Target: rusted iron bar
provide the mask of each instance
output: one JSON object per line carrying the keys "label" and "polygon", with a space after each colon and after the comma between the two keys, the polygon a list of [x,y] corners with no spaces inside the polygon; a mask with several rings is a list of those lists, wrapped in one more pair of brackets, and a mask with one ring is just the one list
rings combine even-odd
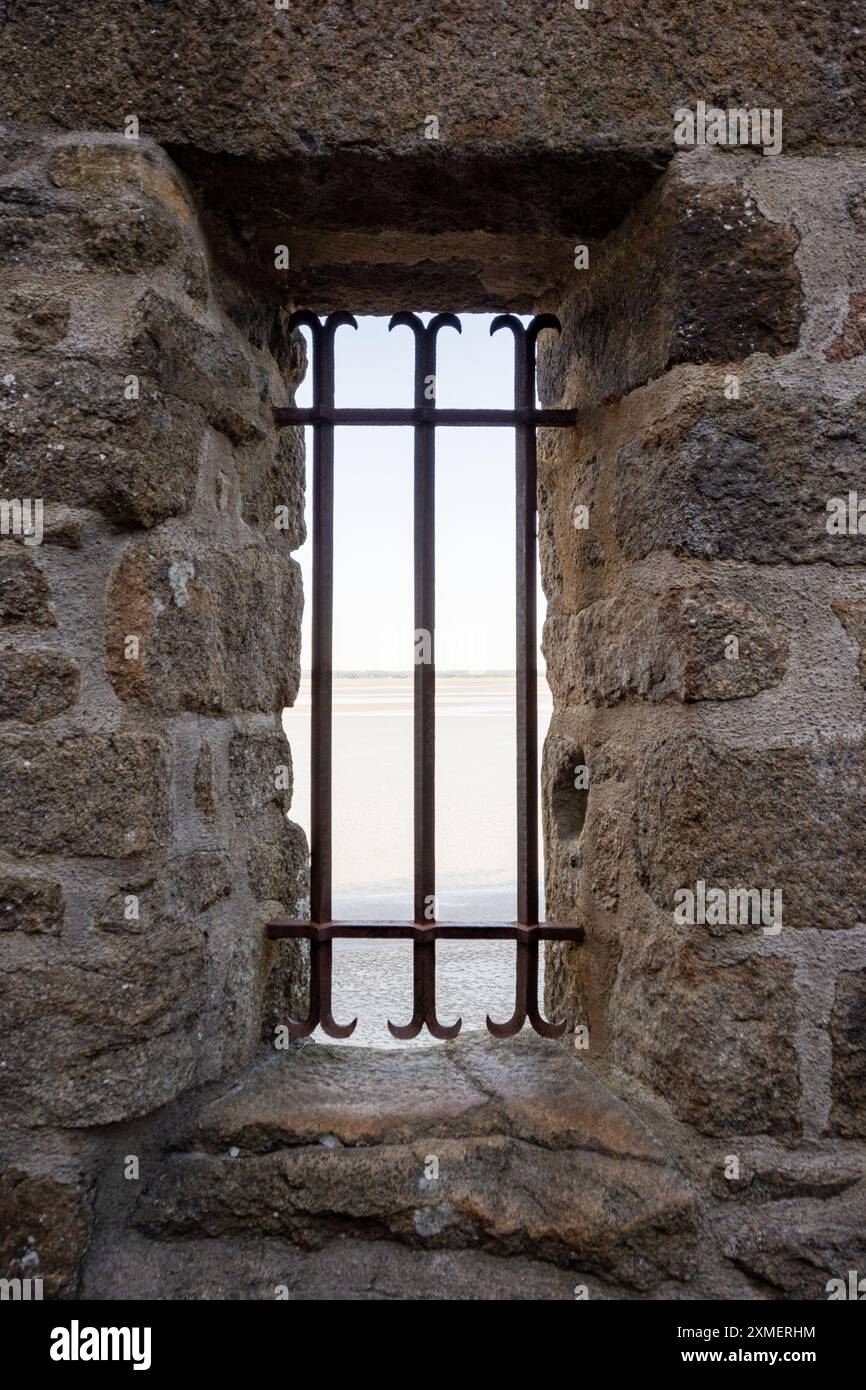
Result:
{"label": "rusted iron bar", "polygon": [[[333,425],[320,413],[314,425],[313,452],[313,556],[311,696],[311,859],[310,882],[311,917],[314,922],[328,922],[331,916],[332,812],[331,801],[332,779],[332,696],[334,441]],[[357,328],[355,317],[343,312],[330,315],[322,325],[315,315],[302,311],[291,316],[289,328],[308,327],[312,338],[312,384],[317,413],[333,408],[335,387],[334,340],[337,328],[345,324]]]}
{"label": "rusted iron bar", "polygon": [[[314,423],[313,458],[313,579],[312,584],[310,904],[313,923],[329,923],[332,909],[332,693],[334,471],[334,426],[321,415]],[[343,1027],[334,1021],[331,1010],[332,951],[330,940],[320,941],[314,937],[310,940],[310,1005],[307,1020],[288,1022],[289,1033],[297,1037],[309,1036],[318,1025],[332,1037],[348,1037],[354,1030],[357,1020]],[[317,410],[333,408],[335,384],[334,339],[337,328],[343,325],[358,326],[352,314],[332,313],[322,325],[315,315],[301,311],[291,317],[289,328],[308,327],[312,338],[313,397]]]}
{"label": "rusted iron bar", "polygon": [[526,943],[541,940],[581,942],[584,938],[584,928],[575,924],[545,922],[530,926],[515,922],[469,922],[435,921],[422,924],[400,921],[337,920],[323,925],[303,919],[280,918],[267,923],[266,934],[269,939],[306,939],[327,942],[335,939],[472,940],[513,940]]}
{"label": "rusted iron bar", "polygon": [[439,408],[426,405],[402,408],[326,407],[274,407],[272,413],[275,425],[308,425],[323,421],[336,425],[414,426],[420,424],[461,427],[514,427],[520,425],[555,427],[573,427],[577,422],[577,412],[573,410],[553,409]]}
{"label": "rusted iron bar", "polygon": [[[309,1006],[307,1018],[300,1021],[288,1020],[286,1025],[290,1036],[301,1038],[310,1036],[319,1025],[328,1036],[344,1039],[353,1033],[357,1024],[357,1019],[346,1025],[338,1025],[332,1015],[332,942],[330,938],[313,935],[310,939],[310,971]],[[306,923],[308,927],[316,928],[316,924]]]}
{"label": "rusted iron bar", "polygon": [[[416,314],[402,313],[392,316],[389,328],[408,326],[413,332],[415,344],[414,397],[416,418],[414,434],[414,921],[423,925],[435,917],[435,423],[425,418],[425,402],[436,395],[436,341],[439,330],[447,326],[462,331],[459,319],[452,315],[436,315],[426,326]],[[393,1036],[402,1039],[414,1038],[425,1024],[432,1035],[443,1039],[458,1034],[462,1020],[447,1026],[438,1022],[435,1009],[435,937],[415,938],[413,949],[413,1015],[408,1025],[387,1024]]]}
{"label": "rusted iron bar", "polygon": [[[520,924],[535,925],[538,921],[538,804],[536,571],[537,469],[536,432],[533,424],[516,425],[515,469],[516,499],[515,555],[516,559],[516,713],[517,833],[517,919]],[[536,1030],[547,1036],[559,1037],[567,1025],[546,1023],[538,1011],[538,938],[517,945],[515,1008],[511,1019],[501,1024],[487,1020],[488,1029],[497,1037],[509,1037],[520,1031],[529,1015]],[[559,321],[549,314],[535,317],[527,328],[514,315],[501,315],[491,323],[491,334],[505,327],[514,335],[515,355],[514,389],[515,409],[528,421],[535,409],[536,376],[535,355],[537,337],[542,328],[560,329]]]}

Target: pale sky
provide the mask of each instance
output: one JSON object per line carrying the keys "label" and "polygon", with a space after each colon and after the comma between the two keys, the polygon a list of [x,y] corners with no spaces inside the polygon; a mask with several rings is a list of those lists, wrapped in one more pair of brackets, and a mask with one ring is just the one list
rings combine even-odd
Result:
{"label": "pale sky", "polygon": [[[349,427],[335,430],[335,521],[334,670],[411,670],[413,646],[412,547],[412,429]],[[436,662],[438,669],[514,670],[514,434],[508,429],[454,429],[437,429]],[[364,317],[356,330],[341,327],[336,334],[336,405],[412,406],[414,340],[408,327],[388,332],[388,318]],[[445,328],[438,336],[437,404],[442,407],[510,407],[513,403],[513,335],[506,330],[489,337],[489,315],[462,315],[463,334]],[[309,540],[298,553],[306,593],[302,665],[308,670],[312,550]],[[298,390],[297,405],[311,405],[310,376]],[[307,524],[311,519],[311,485],[307,481]],[[545,601],[539,585],[539,635]],[[311,460],[311,430],[307,430],[307,458]]]}

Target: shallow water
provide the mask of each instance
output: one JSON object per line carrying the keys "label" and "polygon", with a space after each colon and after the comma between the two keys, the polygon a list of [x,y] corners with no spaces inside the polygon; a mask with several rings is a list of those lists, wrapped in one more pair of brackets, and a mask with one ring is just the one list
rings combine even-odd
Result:
{"label": "shallow water", "polygon": [[[412,678],[335,678],[333,733],[333,913],[337,918],[410,920],[412,910]],[[437,917],[451,920],[513,920],[515,916],[515,710],[513,677],[440,677],[437,694]],[[348,1044],[384,1046],[430,1046],[427,1031],[411,1043],[398,1043],[388,1032],[385,1020],[407,1022],[412,1008],[411,942],[339,941],[334,945],[334,1013],[339,1023],[358,1015],[358,1025]],[[487,1013],[499,1021],[511,1016],[514,1000],[514,943],[464,941],[437,943],[437,1009],[442,1022],[463,1017],[464,1029],[483,1028]],[[296,706],[284,717],[295,771],[295,799],[291,816],[309,831],[309,683],[305,679]],[[549,691],[542,680],[539,691],[539,741],[543,740],[551,709]]]}

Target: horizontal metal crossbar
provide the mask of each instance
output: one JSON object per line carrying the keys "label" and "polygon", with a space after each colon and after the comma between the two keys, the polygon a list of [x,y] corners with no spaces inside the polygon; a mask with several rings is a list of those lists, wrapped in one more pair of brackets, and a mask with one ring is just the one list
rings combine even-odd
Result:
{"label": "horizontal metal crossbar", "polygon": [[320,941],[339,939],[402,939],[415,941],[456,940],[511,940],[528,942],[534,940],[563,940],[579,942],[584,939],[584,929],[578,925],[547,922],[531,925],[509,922],[460,922],[440,921],[423,924],[398,921],[339,921],[319,923],[298,919],[276,919],[267,924],[268,939],[306,939]]}
{"label": "horizontal metal crossbar", "polygon": [[574,427],[577,421],[577,412],[573,410],[549,409],[465,409],[451,409],[432,407],[383,408],[335,408],[320,405],[306,408],[273,407],[273,418],[276,425],[310,425],[323,422],[337,426],[409,426],[422,425],[464,427],[514,427],[519,426]]}
{"label": "horizontal metal crossbar", "polygon": [[410,939],[413,943],[413,1014],[408,1024],[387,1023],[392,1036],[405,1041],[416,1037],[424,1027],[440,1041],[455,1038],[463,1025],[461,1018],[450,1024],[442,1023],[436,1014],[436,939],[513,939],[516,947],[515,1006],[511,1018],[501,1023],[487,1017],[487,1028],[498,1039],[515,1036],[527,1021],[542,1037],[559,1038],[565,1030],[566,1022],[551,1023],[541,1016],[538,998],[539,940],[582,941],[585,932],[575,924],[536,923],[372,922],[315,922],[293,919],[277,919],[266,926],[269,939],[308,939],[310,944],[310,1002],[307,1020],[291,1020],[285,1025],[291,1037],[307,1037],[319,1026],[329,1037],[346,1038],[354,1032],[358,1019],[346,1024],[337,1024],[332,1011],[332,943],[335,938]]}

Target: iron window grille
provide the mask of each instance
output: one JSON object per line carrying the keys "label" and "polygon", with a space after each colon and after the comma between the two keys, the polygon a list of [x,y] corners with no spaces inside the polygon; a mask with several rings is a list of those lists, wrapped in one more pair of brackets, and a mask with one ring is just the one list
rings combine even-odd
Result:
{"label": "iron window grille", "polygon": [[[581,926],[538,921],[538,758],[537,735],[536,524],[537,427],[573,427],[577,413],[536,407],[536,341],[541,330],[561,331],[557,318],[544,313],[525,325],[511,313],[495,317],[490,332],[509,328],[515,341],[513,409],[439,409],[435,404],[436,348],[438,332],[447,326],[462,331],[458,317],[439,313],[425,325],[415,313],[395,313],[388,327],[408,326],[414,336],[414,405],[409,408],[335,408],[334,344],[338,327],[358,325],[351,313],[333,313],[323,320],[305,310],[292,315],[290,328],[306,327],[311,331],[313,406],[273,409],[275,424],[313,426],[310,920],[276,919],[266,926],[269,939],[304,938],[310,942],[310,985],[308,1018],[287,1022],[289,1036],[308,1037],[318,1025],[329,1037],[348,1038],[358,1021],[338,1025],[332,1014],[332,941],[341,938],[413,941],[413,1016],[407,1025],[387,1024],[395,1039],[414,1039],[425,1026],[438,1040],[456,1037],[463,1023],[441,1024],[436,1015],[436,941],[441,940],[513,940],[516,944],[515,1010],[503,1024],[487,1018],[487,1029],[498,1038],[514,1036],[527,1021],[538,1034],[556,1039],[565,1031],[566,1022],[551,1023],[542,1017],[538,997],[539,941],[582,941]],[[331,914],[332,840],[332,701],[334,428],[339,425],[413,426],[414,432],[414,619],[416,636],[429,637],[427,656],[414,665],[414,921],[333,921]],[[514,922],[441,922],[430,916],[435,894],[435,430],[441,426],[499,426],[515,429],[516,535],[517,914]],[[429,399],[429,383],[434,382],[434,402]]]}

